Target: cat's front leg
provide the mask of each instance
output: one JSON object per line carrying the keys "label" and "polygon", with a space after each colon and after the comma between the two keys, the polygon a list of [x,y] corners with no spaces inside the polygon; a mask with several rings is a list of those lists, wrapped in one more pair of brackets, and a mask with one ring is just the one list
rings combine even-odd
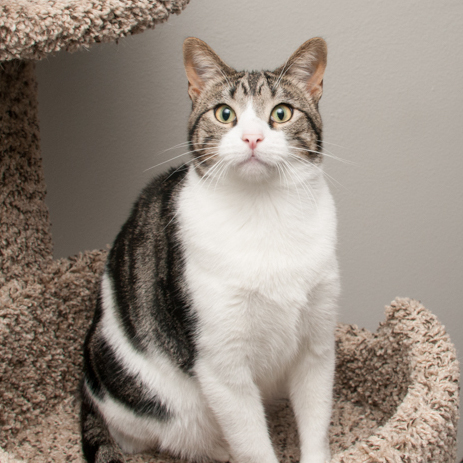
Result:
{"label": "cat's front leg", "polygon": [[328,433],[331,416],[331,410],[334,363],[334,348],[324,352],[316,352],[309,350],[302,355],[294,372],[292,372],[290,382],[291,401],[296,417],[300,439],[301,451],[301,463],[327,463],[330,459],[330,454],[328,438]]}
{"label": "cat's front leg", "polygon": [[302,345],[298,357],[289,375],[289,385],[290,397],[298,425],[301,450],[301,463],[327,463],[330,459],[328,434],[331,417],[333,384],[335,364],[335,312],[328,300],[326,305],[319,307],[317,311],[311,315],[306,341]]}
{"label": "cat's front leg", "polygon": [[239,371],[235,370],[231,371],[226,366],[203,360],[199,361],[195,369],[205,396],[212,410],[222,429],[224,436],[229,444],[233,462],[240,463],[278,463],[276,456],[269,437],[264,409],[258,388],[252,379],[250,372],[244,367]]}

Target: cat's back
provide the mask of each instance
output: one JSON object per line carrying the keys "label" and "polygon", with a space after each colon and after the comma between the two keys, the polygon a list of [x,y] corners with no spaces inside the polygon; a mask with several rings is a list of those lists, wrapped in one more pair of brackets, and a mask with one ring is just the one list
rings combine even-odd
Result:
{"label": "cat's back", "polygon": [[177,234],[176,217],[176,206],[186,173],[186,168],[172,169],[151,181],[142,191],[134,205],[130,215],[117,236],[109,253],[101,283],[98,301],[93,322],[86,339],[86,370],[89,376],[104,378],[105,349],[101,348],[102,344],[109,344],[113,351],[123,345],[138,355],[144,355],[158,351],[185,372],[191,369],[194,359],[194,348],[191,336],[194,321],[189,317],[189,304],[183,281],[183,257]]}

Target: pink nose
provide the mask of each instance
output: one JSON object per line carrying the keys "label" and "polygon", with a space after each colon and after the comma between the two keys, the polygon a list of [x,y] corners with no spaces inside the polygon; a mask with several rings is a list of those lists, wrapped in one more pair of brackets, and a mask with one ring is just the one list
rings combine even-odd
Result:
{"label": "pink nose", "polygon": [[250,147],[253,151],[256,147],[258,142],[263,142],[264,138],[263,134],[244,134],[242,138],[243,141],[249,144]]}

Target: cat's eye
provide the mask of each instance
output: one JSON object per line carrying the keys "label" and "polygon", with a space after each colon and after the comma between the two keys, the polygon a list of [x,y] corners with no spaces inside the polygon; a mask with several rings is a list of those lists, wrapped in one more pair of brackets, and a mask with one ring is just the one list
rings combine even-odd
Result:
{"label": "cat's eye", "polygon": [[234,111],[230,106],[224,104],[219,106],[218,106],[215,111],[215,116],[218,121],[225,124],[231,123],[236,120],[236,115]]}
{"label": "cat's eye", "polygon": [[292,108],[289,106],[284,104],[280,104],[273,108],[273,109],[271,113],[271,120],[278,123],[283,123],[288,121],[291,119],[293,112]]}

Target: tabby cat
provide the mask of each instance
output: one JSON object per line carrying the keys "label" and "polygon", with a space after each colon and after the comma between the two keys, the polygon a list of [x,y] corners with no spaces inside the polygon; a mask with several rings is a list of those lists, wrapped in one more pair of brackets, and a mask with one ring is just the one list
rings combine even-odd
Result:
{"label": "tabby cat", "polygon": [[317,108],[322,91],[327,51],[325,41],[318,37],[305,42],[284,65],[272,72],[239,72],[226,65],[204,41],[189,37],[184,43],[184,60],[192,109],[189,121],[189,144],[192,160],[157,177],[144,189],[110,251],[102,280],[94,319],[85,341],[81,420],[83,451],[88,462],[113,463],[124,461],[123,453],[137,453],[156,448],[190,460],[232,461],[238,463],[278,463],[266,426],[265,403],[275,398],[290,397],[297,421],[301,445],[301,463],[323,463],[330,459],[328,440],[334,367],[334,333],[339,282],[336,254],[336,210],[322,172],[322,122]]}

